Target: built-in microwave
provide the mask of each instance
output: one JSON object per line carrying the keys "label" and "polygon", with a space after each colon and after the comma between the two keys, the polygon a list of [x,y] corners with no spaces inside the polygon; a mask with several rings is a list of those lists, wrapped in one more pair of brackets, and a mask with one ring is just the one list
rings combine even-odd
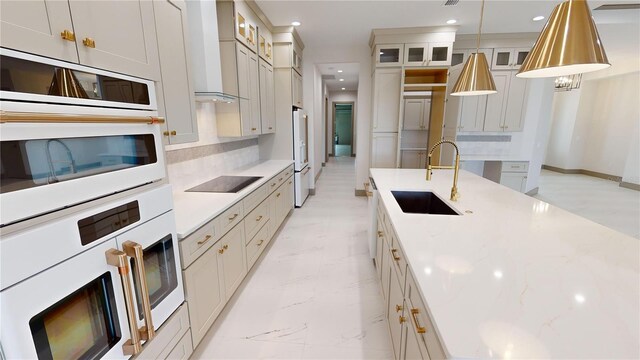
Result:
{"label": "built-in microwave", "polygon": [[153,184],[143,192],[131,191],[120,194],[117,198],[26,229],[3,235],[0,256],[0,341],[6,359],[100,359],[125,359],[144,351],[144,344],[155,336],[155,332],[184,301],[184,296],[170,184]]}
{"label": "built-in microwave", "polygon": [[157,117],[154,82],[0,48],[1,61],[0,120],[0,227],[86,202],[121,191],[157,181],[166,177],[162,139],[159,125],[163,120]]}

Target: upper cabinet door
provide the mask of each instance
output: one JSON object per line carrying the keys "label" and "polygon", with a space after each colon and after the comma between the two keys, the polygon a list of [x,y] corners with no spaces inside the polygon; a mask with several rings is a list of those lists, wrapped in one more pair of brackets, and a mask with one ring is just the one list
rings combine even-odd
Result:
{"label": "upper cabinet door", "polygon": [[513,65],[513,48],[496,48],[494,51],[494,56],[492,61],[491,70],[511,70]]}
{"label": "upper cabinet door", "polygon": [[263,134],[275,132],[275,109],[273,68],[265,60],[261,59],[259,60],[260,68],[259,66],[260,102],[260,108],[261,126]]}
{"label": "upper cabinet door", "polygon": [[249,53],[249,87],[250,91],[251,117],[251,122],[250,135],[257,135],[261,134],[260,101],[259,76],[259,71],[258,56],[253,53]]}
{"label": "upper cabinet door", "polygon": [[429,43],[428,53],[427,66],[449,66],[451,63],[452,43]]}
{"label": "upper cabinet door", "polygon": [[189,49],[186,42],[187,35],[186,5],[184,1],[178,0],[153,1],[159,51],[162,85],[157,94],[163,94],[164,106],[159,101],[159,113],[166,118],[169,144],[174,144],[198,141],[198,136],[194,94],[191,74]]}
{"label": "upper cabinet door", "polygon": [[376,60],[376,66],[397,66],[403,64],[403,60],[404,44],[387,44],[383,45],[376,45],[375,50],[374,56]]}
{"label": "upper cabinet door", "polygon": [[233,3],[235,14],[235,31],[236,39],[245,45],[254,52],[257,52],[258,46],[258,41],[257,26],[253,12],[243,1],[234,1]]}
{"label": "upper cabinet door", "polygon": [[372,132],[398,132],[399,115],[401,96],[402,70],[398,68],[396,69],[380,69],[375,71],[374,86],[374,102]]}
{"label": "upper cabinet door", "polygon": [[522,64],[523,64],[531,49],[529,48],[517,48],[515,49],[514,50],[514,54],[513,69],[519,69]]}
{"label": "upper cabinet door", "polygon": [[116,7],[112,1],[69,0],[69,7],[72,15],[79,60],[81,64],[153,80],[160,80],[160,75],[158,59],[158,50],[154,20],[153,4],[149,1],[137,0],[118,2]]}
{"label": "upper cabinet door", "polygon": [[424,66],[428,58],[427,53],[428,55],[429,48],[428,44],[424,43],[419,44],[404,44],[404,65],[409,65]]}
{"label": "upper cabinet door", "polygon": [[27,1],[21,0],[1,0],[0,5],[0,20],[1,24],[0,31],[1,35],[0,46],[71,62],[78,62],[78,56],[74,39],[74,29],[72,25],[68,4],[66,1],[54,0]]}

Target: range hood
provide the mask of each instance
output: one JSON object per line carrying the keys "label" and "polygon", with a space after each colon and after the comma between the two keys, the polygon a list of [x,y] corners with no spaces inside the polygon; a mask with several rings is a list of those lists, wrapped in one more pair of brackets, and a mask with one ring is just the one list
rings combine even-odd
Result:
{"label": "range hood", "polygon": [[192,59],[195,96],[196,102],[221,102],[228,103],[237,102],[239,98],[237,95],[225,93],[223,90],[221,69],[221,65],[216,4],[216,1],[198,0],[186,1],[189,30],[189,34]]}

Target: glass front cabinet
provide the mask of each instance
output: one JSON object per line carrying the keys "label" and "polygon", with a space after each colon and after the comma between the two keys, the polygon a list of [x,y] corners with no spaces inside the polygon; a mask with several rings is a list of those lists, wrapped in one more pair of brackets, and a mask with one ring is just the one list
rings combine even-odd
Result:
{"label": "glass front cabinet", "polygon": [[376,45],[374,54],[376,61],[376,66],[397,66],[403,64],[403,56],[404,44],[382,44],[380,45]]}
{"label": "glass front cabinet", "polygon": [[520,68],[527,56],[531,48],[496,48],[494,51],[494,56],[491,67],[492,70],[516,70]]}

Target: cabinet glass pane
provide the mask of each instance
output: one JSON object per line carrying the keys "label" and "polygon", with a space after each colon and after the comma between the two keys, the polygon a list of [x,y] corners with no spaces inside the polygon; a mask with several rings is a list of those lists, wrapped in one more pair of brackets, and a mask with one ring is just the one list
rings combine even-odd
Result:
{"label": "cabinet glass pane", "polygon": [[434,47],[432,51],[432,61],[446,61],[448,57],[448,47]]}
{"label": "cabinet glass pane", "polygon": [[517,55],[517,65],[522,65],[524,62],[529,52],[527,51],[519,51]]}
{"label": "cabinet glass pane", "polygon": [[387,49],[380,49],[379,58],[379,62],[382,63],[398,63],[400,58],[400,50],[397,48],[389,48]]}
{"label": "cabinet glass pane", "polygon": [[246,25],[246,21],[244,17],[239,13],[237,13],[238,25],[238,32],[240,36],[245,37],[246,37],[246,31],[245,29]]}
{"label": "cabinet glass pane", "polygon": [[510,52],[498,52],[497,55],[496,65],[505,66],[509,66]]}
{"label": "cabinet glass pane", "polygon": [[451,65],[454,66],[463,63],[464,58],[464,54],[462,53],[454,53],[452,54],[452,58]]}
{"label": "cabinet glass pane", "polygon": [[409,48],[408,53],[408,57],[407,61],[410,62],[422,62],[424,58],[424,48],[422,47],[419,47],[415,48]]}
{"label": "cabinet glass pane", "polygon": [[264,37],[260,35],[259,38],[259,42],[260,52],[261,54],[265,54],[266,51],[265,46],[265,39]]}

